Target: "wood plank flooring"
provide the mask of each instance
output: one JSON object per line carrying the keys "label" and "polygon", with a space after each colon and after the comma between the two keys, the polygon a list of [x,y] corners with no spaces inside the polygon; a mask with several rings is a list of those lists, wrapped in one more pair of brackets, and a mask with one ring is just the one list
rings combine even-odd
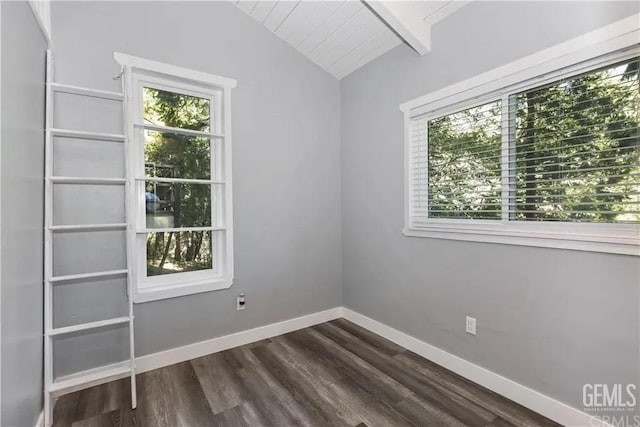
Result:
{"label": "wood plank flooring", "polygon": [[448,426],[496,427],[503,426],[556,426],[554,422],[467,380],[383,338],[344,320],[340,319],[270,339],[138,375],[138,409],[131,410],[128,378],[63,396],[59,399],[54,409],[54,427],[108,427],[119,426],[180,427],[214,426]]}

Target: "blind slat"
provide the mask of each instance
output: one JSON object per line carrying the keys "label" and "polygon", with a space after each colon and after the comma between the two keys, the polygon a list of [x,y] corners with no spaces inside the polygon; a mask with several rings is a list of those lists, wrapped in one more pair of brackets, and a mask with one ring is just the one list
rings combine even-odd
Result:
{"label": "blind slat", "polygon": [[543,221],[640,222],[640,84],[637,71],[626,73],[639,58],[623,62],[508,96],[509,105],[501,105],[501,101],[495,101],[429,120],[427,113],[410,119],[409,137],[409,215],[411,221],[423,221],[430,216],[439,218],[500,219],[505,215],[512,220]]}

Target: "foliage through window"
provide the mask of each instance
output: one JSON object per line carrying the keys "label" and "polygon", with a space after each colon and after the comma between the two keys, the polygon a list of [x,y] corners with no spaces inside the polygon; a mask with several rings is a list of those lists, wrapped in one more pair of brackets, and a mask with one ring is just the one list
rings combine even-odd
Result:
{"label": "foliage through window", "polygon": [[432,117],[425,115],[411,119],[410,137],[410,217],[415,221],[433,219],[451,219],[617,223],[640,223],[640,88],[637,59],[629,60],[518,93],[513,93],[490,102],[448,114]]}
{"label": "foliage through window", "polygon": [[[211,227],[211,209],[212,193],[210,184],[155,180],[145,182],[146,224],[148,229],[178,229],[188,227]],[[144,130],[144,161],[146,177],[177,179],[211,179],[211,142],[209,138],[178,133]],[[175,231],[148,232],[146,247],[148,276],[211,269],[213,252],[211,232],[203,230],[182,232]],[[173,92],[143,87],[143,115],[145,123],[158,126],[208,132],[210,128],[211,118],[210,100]]]}
{"label": "foliage through window", "polygon": [[499,219],[501,215],[501,173],[500,169],[501,137],[500,116],[501,112],[500,101],[464,110],[429,121],[428,128],[428,151],[429,216],[436,218],[458,218]]}
{"label": "foliage through window", "polygon": [[638,74],[638,60],[635,59],[529,91],[513,95],[516,112],[514,138],[516,191],[514,218],[518,220],[613,222],[640,222],[640,142],[638,129],[639,123],[640,93]]}

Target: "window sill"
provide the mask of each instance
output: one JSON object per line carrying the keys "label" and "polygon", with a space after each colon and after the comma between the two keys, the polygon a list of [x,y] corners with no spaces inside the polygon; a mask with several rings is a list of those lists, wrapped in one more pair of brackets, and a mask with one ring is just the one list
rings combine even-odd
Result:
{"label": "window sill", "polygon": [[229,289],[233,283],[233,279],[224,278],[226,279],[205,280],[194,282],[186,282],[181,284],[177,284],[148,287],[142,287],[138,288],[133,297],[134,303],[142,303],[165,299],[178,297],[217,290]]}
{"label": "window sill", "polygon": [[486,222],[482,224],[470,224],[466,222],[444,220],[424,223],[403,229],[403,235],[411,237],[422,237],[453,240],[492,243],[512,245],[563,249],[640,256],[640,225],[630,225],[618,226],[587,224],[507,224]]}

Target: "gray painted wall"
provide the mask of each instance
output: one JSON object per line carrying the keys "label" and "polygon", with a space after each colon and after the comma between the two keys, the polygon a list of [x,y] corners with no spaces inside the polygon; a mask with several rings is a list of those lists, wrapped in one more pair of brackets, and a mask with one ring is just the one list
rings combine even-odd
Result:
{"label": "gray painted wall", "polygon": [[42,407],[43,325],[42,269],[43,251],[44,100],[45,59],[46,42],[27,2],[1,2],[1,89],[2,93],[0,110],[2,114],[0,184],[1,233],[1,274],[0,281],[1,303],[1,363],[2,426],[34,426]]}
{"label": "gray painted wall", "polygon": [[[239,83],[232,93],[233,115],[233,159],[235,242],[235,283],[230,289],[136,305],[136,350],[140,356],[341,305],[342,263],[341,250],[340,83],[228,2],[54,2],[52,8],[56,80],[60,82],[118,91],[120,85],[111,78],[120,70],[112,59],[114,50],[233,78]],[[126,355],[126,332],[125,328],[102,331],[100,336],[77,336],[56,342],[56,372],[61,375],[115,360]],[[63,273],[92,268],[105,269],[122,265],[123,234],[101,233],[90,238],[73,232],[55,243],[68,252],[60,251],[54,267]],[[106,286],[90,285],[102,293],[91,291],[81,294],[68,287],[60,287],[58,325],[112,313],[118,309],[125,283],[114,281]],[[116,176],[123,172],[117,146],[108,146],[109,153],[88,151],[81,157],[88,162],[63,162],[64,153],[58,158],[60,170]],[[94,124],[117,127],[113,113],[106,105],[89,108],[68,105],[69,101],[59,100],[59,121],[73,127],[96,119],[88,111],[102,110],[106,119]],[[86,199],[70,187],[57,196],[60,205]],[[243,291],[247,296],[247,310],[235,312],[235,296]],[[70,222],[72,213],[66,207],[57,220]],[[117,220],[122,212],[101,212]],[[121,201],[116,193],[102,199]],[[56,149],[65,151],[63,142]]]}
{"label": "gray painted wall", "polygon": [[[640,260],[636,257],[503,245],[404,237],[401,232],[403,225],[403,127],[399,104],[638,12],[638,3],[473,2],[433,27],[433,51],[421,58],[405,45],[397,47],[341,81],[342,112],[343,236],[343,298],[346,306],[454,354],[581,409],[583,383],[639,383],[639,340]],[[474,337],[464,332],[465,314],[478,319],[478,335]]]}

